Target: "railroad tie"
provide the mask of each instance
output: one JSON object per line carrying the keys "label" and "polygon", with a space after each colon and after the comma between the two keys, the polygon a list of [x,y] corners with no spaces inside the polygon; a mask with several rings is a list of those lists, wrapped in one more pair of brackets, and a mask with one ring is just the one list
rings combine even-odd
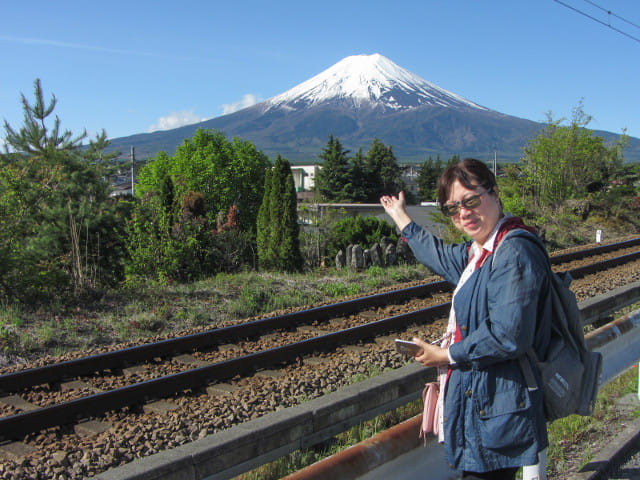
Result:
{"label": "railroad tie", "polygon": [[147,404],[143,405],[143,411],[146,413],[151,413],[164,414],[169,412],[174,411],[181,407],[175,403],[169,402],[165,400],[159,400],[157,401],[153,401]]}
{"label": "railroad tie", "polygon": [[273,378],[275,379],[284,377],[284,373],[280,370],[266,369],[268,370],[261,370],[256,372],[255,375],[256,377],[269,378]]}
{"label": "railroad tie", "polygon": [[18,461],[22,460],[25,456],[33,452],[37,451],[37,448],[22,442],[11,442],[0,446],[0,458],[8,460]]}
{"label": "railroad tie", "polygon": [[175,360],[182,364],[191,365],[195,367],[200,367],[205,366],[211,363],[200,359],[199,359],[194,356],[190,354],[184,354],[176,357],[175,356]]}
{"label": "railroad tie", "polygon": [[101,421],[97,420],[88,420],[74,425],[74,430],[77,435],[81,437],[89,437],[97,435],[106,431],[112,428],[112,425],[108,422]]}
{"label": "railroad tie", "polygon": [[61,391],[78,390],[88,390],[97,393],[101,392],[102,390],[89,384],[89,383],[79,380],[74,380],[70,381],[64,382],[60,384]]}
{"label": "railroad tie", "polygon": [[208,395],[213,396],[223,396],[230,395],[236,391],[240,390],[240,387],[226,383],[218,383],[211,385],[207,386],[206,390]]}
{"label": "railroad tie", "polygon": [[18,395],[8,395],[0,398],[0,403],[5,405],[10,406],[23,411],[30,411],[35,410],[39,408],[38,406],[27,401]]}

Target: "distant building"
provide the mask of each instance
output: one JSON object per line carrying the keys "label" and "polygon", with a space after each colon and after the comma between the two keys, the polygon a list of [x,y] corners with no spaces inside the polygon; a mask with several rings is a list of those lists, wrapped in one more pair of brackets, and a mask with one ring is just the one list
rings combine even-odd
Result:
{"label": "distant building", "polygon": [[314,189],[314,180],[317,170],[322,167],[318,165],[292,165],[291,170],[297,195],[297,201],[300,202],[313,200],[314,196],[313,187]]}
{"label": "distant building", "polygon": [[117,173],[111,177],[112,192],[110,194],[111,197],[114,197],[122,195],[132,195],[133,193],[132,183],[130,174]]}
{"label": "distant building", "polygon": [[413,164],[401,166],[401,178],[405,183],[407,192],[408,191],[412,193],[416,199],[418,196],[418,186],[417,181],[420,170],[420,166]]}
{"label": "distant building", "polygon": [[292,165],[291,169],[296,191],[297,192],[309,191],[313,190],[316,170],[322,167],[318,165]]}

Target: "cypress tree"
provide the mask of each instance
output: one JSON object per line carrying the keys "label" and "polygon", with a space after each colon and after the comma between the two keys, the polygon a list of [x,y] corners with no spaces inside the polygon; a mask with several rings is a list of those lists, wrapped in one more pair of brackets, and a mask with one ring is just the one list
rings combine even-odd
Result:
{"label": "cypress tree", "polygon": [[283,270],[291,272],[300,270],[302,263],[302,256],[300,251],[299,236],[299,229],[297,210],[297,198],[294,181],[289,162],[283,159],[282,194],[282,208],[281,227],[282,233],[281,242],[279,245],[279,267]]}
{"label": "cypress tree", "polygon": [[302,257],[299,245],[299,226],[297,220],[297,202],[294,182],[289,162],[278,155],[268,183],[265,187],[265,194],[258,226],[260,267],[265,268],[271,268],[288,271],[300,270],[302,264]]}
{"label": "cypress tree", "polygon": [[271,231],[272,223],[270,215],[271,211],[270,207],[272,172],[272,168],[267,168],[265,173],[264,192],[263,199],[258,213],[257,222],[257,245],[259,266],[264,269],[271,268],[271,259],[268,258],[269,242],[271,235]]}
{"label": "cypress tree", "polygon": [[271,173],[271,181],[269,197],[269,217],[270,221],[269,234],[266,246],[265,257],[270,268],[278,269],[279,246],[281,242],[282,232],[280,223],[283,215],[282,206],[282,191],[283,163],[280,155],[278,155]]}

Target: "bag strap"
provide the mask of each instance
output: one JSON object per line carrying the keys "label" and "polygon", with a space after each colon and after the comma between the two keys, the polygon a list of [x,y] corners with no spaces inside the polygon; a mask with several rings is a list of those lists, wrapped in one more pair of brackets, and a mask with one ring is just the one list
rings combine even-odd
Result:
{"label": "bag strap", "polygon": [[[538,359],[535,350],[531,348],[518,358],[518,360],[529,391],[535,391],[539,388],[538,383],[532,369],[532,363],[537,365]],[[491,261],[491,268],[493,269],[496,254],[502,244],[504,239],[510,235],[511,231],[502,237],[494,249]],[[554,273],[552,272],[549,263],[549,269],[552,275]]]}
{"label": "bag strap", "polygon": [[522,355],[518,358],[520,366],[524,376],[529,391],[536,391],[538,388],[538,383],[533,372],[532,367],[532,362],[535,363],[537,362],[537,357],[534,350],[531,347],[526,353]]}

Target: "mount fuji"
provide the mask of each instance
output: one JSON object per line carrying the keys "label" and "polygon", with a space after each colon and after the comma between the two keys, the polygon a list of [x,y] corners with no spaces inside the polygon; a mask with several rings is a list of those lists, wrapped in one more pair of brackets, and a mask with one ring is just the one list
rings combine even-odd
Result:
{"label": "mount fuji", "polygon": [[401,67],[380,54],[349,56],[318,75],[279,95],[273,97],[265,102],[266,111],[273,108],[281,108],[294,110],[324,105],[354,109],[367,108],[378,109],[382,112],[405,111],[425,105],[455,108],[476,108],[482,110],[486,109],[424,80]]}
{"label": "mount fuji", "polygon": [[[344,148],[355,151],[362,146],[364,152],[375,138],[392,148],[399,163],[422,163],[429,157],[439,155],[445,160],[454,155],[491,159],[496,151],[501,161],[516,161],[521,157],[523,147],[540,132],[543,124],[497,112],[439,87],[406,70],[380,54],[349,56],[317,75],[285,92],[252,106],[233,113],[202,122],[174,129],[112,139],[111,148],[127,154],[133,145],[138,158],[156,155],[160,150],[173,155],[177,146],[201,128],[218,130],[229,138],[238,137],[249,141],[273,159],[278,153],[293,163],[317,163],[330,134],[339,139]],[[624,157],[640,157],[640,140],[631,138]],[[608,132],[596,132],[607,140],[614,140],[618,135]]]}

